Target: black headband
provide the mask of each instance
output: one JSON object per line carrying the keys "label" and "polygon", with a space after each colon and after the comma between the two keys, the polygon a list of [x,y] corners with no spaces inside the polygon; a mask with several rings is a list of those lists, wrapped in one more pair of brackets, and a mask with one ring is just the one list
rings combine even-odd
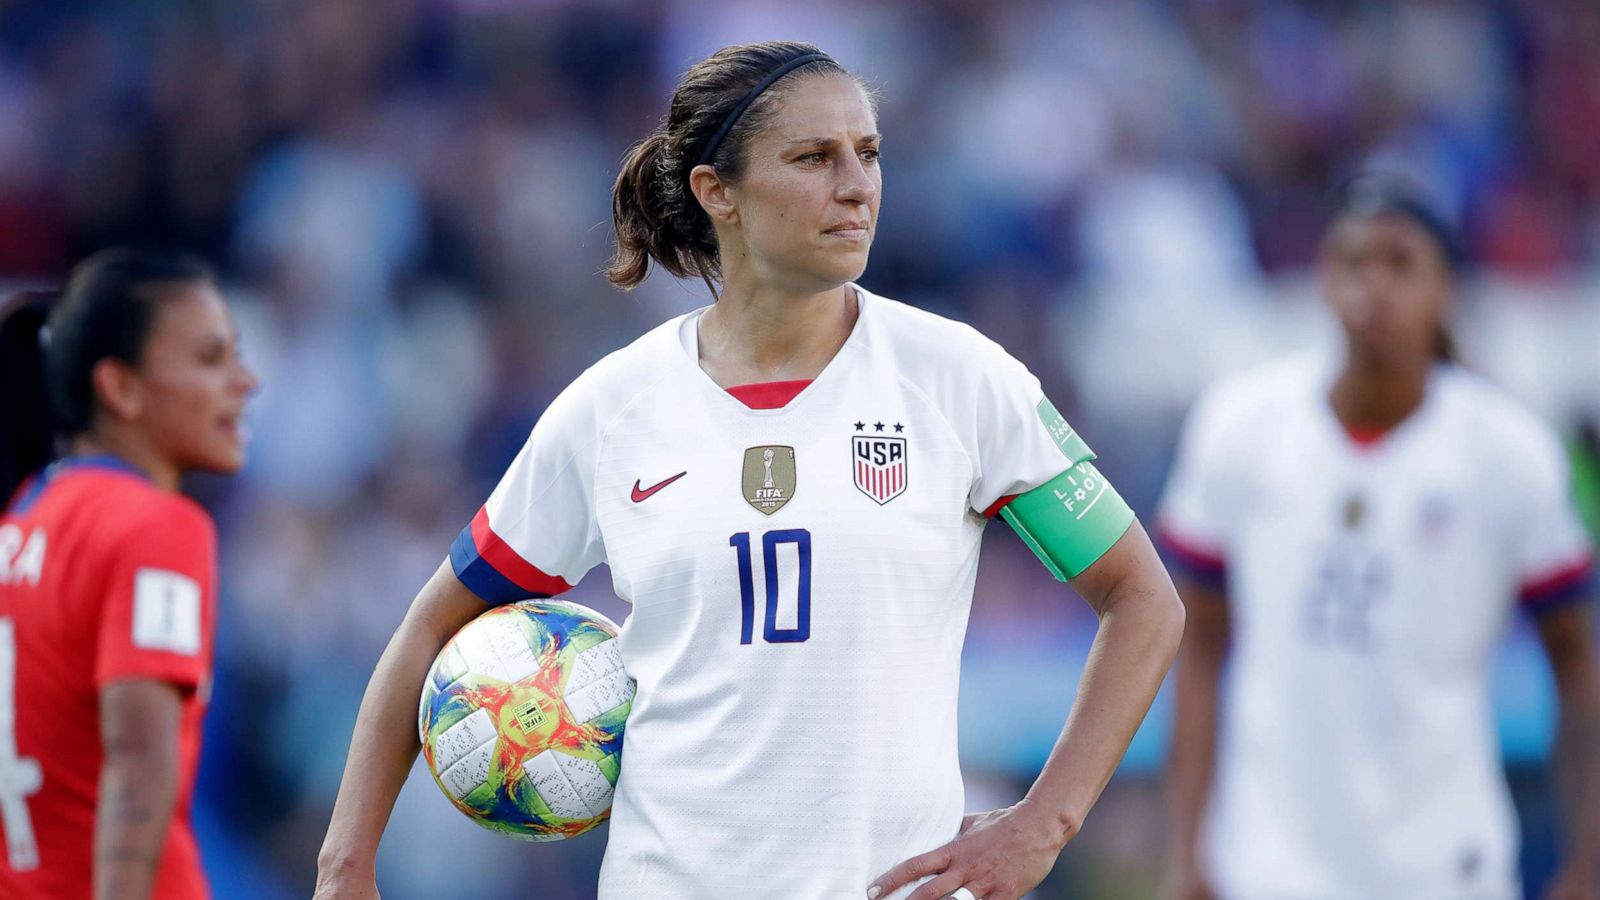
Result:
{"label": "black headband", "polygon": [[1460,269],[1466,262],[1459,237],[1442,215],[1415,193],[1402,186],[1374,176],[1362,176],[1352,181],[1342,189],[1338,212],[1342,215],[1374,216],[1379,215],[1397,215],[1410,220],[1422,228],[1438,245],[1447,264],[1453,270]]}
{"label": "black headband", "polygon": [[725,118],[708,142],[699,157],[696,165],[704,165],[710,163],[711,159],[731,129],[758,97],[786,74],[809,63],[819,61],[832,61],[828,55],[823,53],[808,53],[792,59],[777,68],[742,97]]}

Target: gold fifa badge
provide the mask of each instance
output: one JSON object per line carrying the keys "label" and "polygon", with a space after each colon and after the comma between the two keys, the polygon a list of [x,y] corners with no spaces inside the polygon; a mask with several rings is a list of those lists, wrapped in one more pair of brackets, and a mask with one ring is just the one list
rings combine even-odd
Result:
{"label": "gold fifa badge", "polygon": [[794,448],[789,446],[757,446],[745,450],[742,478],[743,496],[752,507],[763,514],[770,516],[786,505],[793,496],[796,485],[796,465]]}

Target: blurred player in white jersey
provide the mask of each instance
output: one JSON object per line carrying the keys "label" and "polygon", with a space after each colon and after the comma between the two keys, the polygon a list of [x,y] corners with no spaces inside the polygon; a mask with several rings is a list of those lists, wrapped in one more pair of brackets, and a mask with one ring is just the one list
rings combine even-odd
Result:
{"label": "blurred player in white jersey", "polygon": [[[637,683],[598,894],[611,900],[802,900],[892,897],[1015,900],[1043,879],[1111,776],[1177,650],[1183,609],[1146,535],[1025,367],[970,328],[869,293],[852,283],[864,271],[880,205],[879,138],[872,101],[853,76],[811,45],[774,42],[725,49],[688,71],[661,126],[628,154],[613,195],[619,251],[608,276],[624,289],[639,284],[652,261],[674,276],[704,279],[716,302],[665,323],[586,371],[546,410],[523,451],[416,602],[379,665],[359,716],[345,778],[320,861],[319,898],[373,897],[375,846],[417,749],[415,711],[424,671],[447,637],[491,603],[560,593],[602,561],[632,611],[621,632],[624,660]],[[954,722],[960,657],[985,519],[999,513],[1100,613],[1101,628],[1063,738],[1024,801],[1007,809],[964,817]]]}
{"label": "blurred player in white jersey", "polygon": [[1227,380],[1206,392],[1189,417],[1159,518],[1163,540],[1184,571],[1178,582],[1190,613],[1176,682],[1178,707],[1171,766],[1177,894],[1185,900],[1342,900],[1358,898],[1510,898],[1520,896],[1516,820],[1503,777],[1487,688],[1494,645],[1517,608],[1534,617],[1559,688],[1568,857],[1549,896],[1571,900],[1600,896],[1600,694],[1591,613],[1584,600],[1593,558],[1575,511],[1565,457],[1551,430],[1492,386],[1452,363],[1448,329],[1455,241],[1436,215],[1396,185],[1363,178],[1350,187],[1326,238],[1320,264],[1323,289],[1344,331],[1344,354],[1292,360]]}

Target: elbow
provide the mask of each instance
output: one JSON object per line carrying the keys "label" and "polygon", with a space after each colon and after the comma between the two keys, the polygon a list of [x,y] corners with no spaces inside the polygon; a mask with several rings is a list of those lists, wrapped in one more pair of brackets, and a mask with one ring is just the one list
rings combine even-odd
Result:
{"label": "elbow", "polygon": [[1186,626],[1187,614],[1186,608],[1176,592],[1169,584],[1163,592],[1162,648],[1169,666],[1175,661],[1181,645]]}
{"label": "elbow", "polygon": [[1138,583],[1126,583],[1114,591],[1100,612],[1102,624],[1114,621],[1122,623],[1118,626],[1138,635],[1137,641],[1145,658],[1160,662],[1163,670],[1170,668],[1176,659],[1184,637],[1187,614],[1186,608],[1169,580],[1164,577]]}
{"label": "elbow", "polygon": [[1152,658],[1163,661],[1163,668],[1170,668],[1177,658],[1184,635],[1187,615],[1186,608],[1171,585],[1167,584],[1152,587],[1146,594],[1146,602],[1142,606],[1145,611],[1145,621],[1148,634],[1148,647]]}

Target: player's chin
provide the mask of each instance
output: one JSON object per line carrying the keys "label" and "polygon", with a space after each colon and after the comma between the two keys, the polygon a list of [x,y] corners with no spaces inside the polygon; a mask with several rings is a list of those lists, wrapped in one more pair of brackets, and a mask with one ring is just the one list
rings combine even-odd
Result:
{"label": "player's chin", "polygon": [[870,243],[862,243],[857,245],[837,246],[828,248],[817,258],[817,268],[827,281],[841,283],[858,280],[866,269],[870,251]]}
{"label": "player's chin", "polygon": [[186,468],[193,470],[222,475],[235,475],[244,467],[247,456],[246,449],[242,438],[212,440],[198,449],[198,453],[193,454]]}
{"label": "player's chin", "polygon": [[1359,329],[1347,329],[1347,340],[1358,356],[1377,363],[1385,368],[1399,368],[1413,366],[1418,358],[1428,355],[1432,348],[1432,337],[1420,337],[1400,333],[1392,329],[1377,327]]}

